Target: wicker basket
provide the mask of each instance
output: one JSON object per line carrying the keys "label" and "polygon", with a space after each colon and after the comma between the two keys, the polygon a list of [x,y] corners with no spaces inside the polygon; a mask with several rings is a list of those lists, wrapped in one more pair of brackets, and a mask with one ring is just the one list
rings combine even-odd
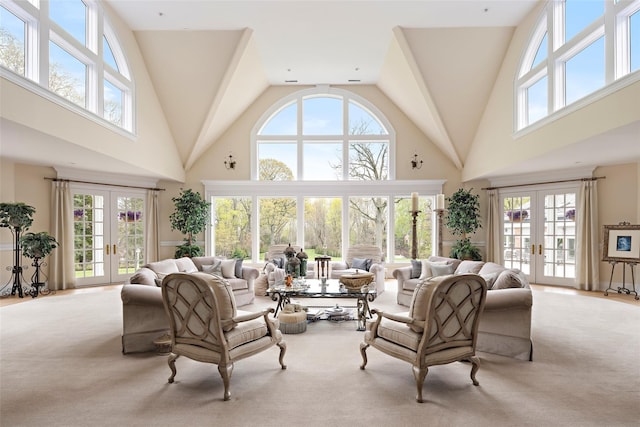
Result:
{"label": "wicker basket", "polygon": [[355,274],[346,274],[341,276],[339,280],[348,290],[360,290],[362,286],[367,285],[373,281],[374,277],[373,273],[357,273]]}

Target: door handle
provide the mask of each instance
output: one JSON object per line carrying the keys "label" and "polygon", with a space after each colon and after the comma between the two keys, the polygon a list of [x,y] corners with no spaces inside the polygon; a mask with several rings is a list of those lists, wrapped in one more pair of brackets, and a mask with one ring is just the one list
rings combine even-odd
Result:
{"label": "door handle", "polygon": [[[539,255],[542,255],[542,246],[540,243],[539,248]],[[115,254],[115,250],[114,248],[114,252]]]}
{"label": "door handle", "polygon": [[535,244],[532,244],[531,247],[531,255],[535,255]]}
{"label": "door handle", "polygon": [[117,251],[116,250],[116,246],[114,243],[113,248],[113,255],[116,255]]}
{"label": "door handle", "polygon": [[109,250],[110,252],[110,246],[108,245],[106,245],[105,249],[106,251],[106,255],[110,255]]}

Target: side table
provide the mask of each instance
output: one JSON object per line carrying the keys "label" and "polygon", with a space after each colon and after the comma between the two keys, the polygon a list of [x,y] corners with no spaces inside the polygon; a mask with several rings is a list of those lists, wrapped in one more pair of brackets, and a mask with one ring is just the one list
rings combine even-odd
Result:
{"label": "side table", "polygon": [[[316,256],[315,259],[317,265],[316,267],[318,275],[318,279],[327,278],[328,278],[329,274],[329,264],[331,260],[331,257],[326,255],[322,255],[324,256]],[[325,272],[325,267],[326,269],[326,275]]]}

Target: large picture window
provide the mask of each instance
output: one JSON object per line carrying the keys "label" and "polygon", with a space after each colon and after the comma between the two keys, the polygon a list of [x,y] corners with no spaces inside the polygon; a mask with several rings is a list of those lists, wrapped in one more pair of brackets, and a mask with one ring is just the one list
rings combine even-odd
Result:
{"label": "large picture window", "polygon": [[395,262],[409,262],[412,218],[409,212],[412,192],[420,193],[420,214],[418,220],[418,254],[423,258],[433,254],[433,197],[442,192],[443,180],[394,181],[395,132],[386,118],[367,100],[347,90],[319,86],[315,88],[298,91],[276,102],[254,125],[251,137],[252,181],[204,181],[206,196],[213,204],[211,226],[206,240],[208,253],[218,255],[243,255],[254,262],[261,261],[271,245],[290,244],[302,247],[312,259],[317,254],[327,254],[336,260],[341,259],[350,245],[368,244],[380,247],[386,259]]}

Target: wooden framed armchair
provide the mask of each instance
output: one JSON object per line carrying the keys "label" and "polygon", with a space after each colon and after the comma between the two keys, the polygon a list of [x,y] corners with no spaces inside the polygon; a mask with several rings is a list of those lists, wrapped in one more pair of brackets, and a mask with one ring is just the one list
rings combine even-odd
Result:
{"label": "wooden framed armchair", "polygon": [[409,313],[390,314],[376,310],[372,310],[377,316],[374,321],[368,322],[363,343],[359,344],[363,362],[360,369],[365,369],[367,362],[366,349],[371,346],[387,354],[412,364],[417,390],[416,400],[422,403],[422,388],[430,366],[452,363],[456,361],[471,361],[471,379],[474,385],[480,385],[475,377],[479,367],[479,358],[475,355],[479,320],[485,304],[487,289],[486,281],[480,276],[475,274],[463,274],[437,277],[419,283],[414,292]]}
{"label": "wooden framed armchair", "polygon": [[253,313],[237,311],[234,296],[230,285],[224,278],[206,273],[174,273],[166,276],[162,283],[162,297],[164,306],[169,318],[171,342],[171,353],[167,361],[172,373],[167,382],[172,383],[176,374],[175,362],[181,354],[196,361],[217,364],[224,386],[224,400],[230,400],[229,384],[234,362],[254,355],[276,345],[280,348],[279,362],[283,370],[287,368],[283,361],[286,345],[274,321],[268,317],[273,309]]}

